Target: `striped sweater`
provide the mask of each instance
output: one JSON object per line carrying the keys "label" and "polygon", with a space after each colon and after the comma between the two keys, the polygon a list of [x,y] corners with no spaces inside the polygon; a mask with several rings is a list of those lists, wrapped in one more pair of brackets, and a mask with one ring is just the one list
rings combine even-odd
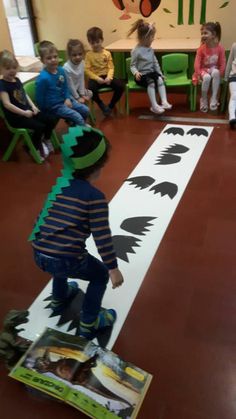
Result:
{"label": "striped sweater", "polygon": [[51,208],[48,210],[49,214],[45,219],[44,223],[40,228],[40,232],[36,234],[36,239],[32,242],[32,246],[41,253],[56,257],[74,257],[82,259],[87,252],[86,247],[86,239],[92,234],[99,253],[104,263],[108,269],[113,269],[117,267],[116,255],[114,251],[108,217],[108,206],[104,194],[92,185],[86,180],[73,179],[69,187],[63,188],[63,193],[57,196]]}

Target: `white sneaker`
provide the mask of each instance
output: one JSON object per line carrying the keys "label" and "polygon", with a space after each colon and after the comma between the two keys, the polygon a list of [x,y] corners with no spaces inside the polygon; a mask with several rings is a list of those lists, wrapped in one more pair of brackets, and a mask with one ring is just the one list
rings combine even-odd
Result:
{"label": "white sneaker", "polygon": [[44,142],[46,146],[48,149],[49,153],[54,152],[55,151],[52,143],[51,140],[44,140]]}
{"label": "white sneaker", "polygon": [[205,113],[208,112],[208,102],[206,98],[200,98],[200,111]]}
{"label": "white sneaker", "polygon": [[45,143],[43,141],[42,143],[42,147],[43,153],[45,158],[47,158],[50,153],[49,149]]}
{"label": "white sneaker", "polygon": [[217,110],[217,109],[219,105],[219,103],[217,102],[210,101],[210,110],[213,111]]}
{"label": "white sneaker", "polygon": [[165,112],[165,109],[159,106],[154,107],[156,108],[152,107],[151,106],[150,111],[156,114],[161,114]]}
{"label": "white sneaker", "polygon": [[163,102],[165,103],[162,103],[161,107],[166,110],[168,110],[172,109],[172,107],[173,105],[167,102]]}

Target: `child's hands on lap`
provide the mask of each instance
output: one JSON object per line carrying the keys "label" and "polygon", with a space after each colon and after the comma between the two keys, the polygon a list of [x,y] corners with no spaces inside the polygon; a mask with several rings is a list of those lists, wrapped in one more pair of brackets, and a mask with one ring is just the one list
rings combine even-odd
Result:
{"label": "child's hands on lap", "polygon": [[135,74],[135,78],[138,82],[139,80],[140,82],[142,75],[140,72],[136,72]]}
{"label": "child's hands on lap", "polygon": [[104,81],[106,83],[104,84],[110,85],[111,81],[112,80],[108,77],[106,77]]}
{"label": "child's hands on lap", "polygon": [[120,286],[121,286],[124,281],[123,275],[122,274],[118,268],[110,270],[109,269],[109,274],[112,284],[112,288],[114,289]]}
{"label": "child's hands on lap", "polygon": [[26,110],[24,116],[28,118],[32,118],[34,114],[32,110]]}
{"label": "child's hands on lap", "polygon": [[36,115],[40,112],[38,108],[36,106],[32,106],[32,111],[34,115]]}
{"label": "child's hands on lap", "polygon": [[98,83],[99,84],[104,84],[104,79],[100,77],[96,80]]}
{"label": "child's hands on lap", "polygon": [[64,103],[67,107],[72,108],[72,103],[70,99],[66,99]]}

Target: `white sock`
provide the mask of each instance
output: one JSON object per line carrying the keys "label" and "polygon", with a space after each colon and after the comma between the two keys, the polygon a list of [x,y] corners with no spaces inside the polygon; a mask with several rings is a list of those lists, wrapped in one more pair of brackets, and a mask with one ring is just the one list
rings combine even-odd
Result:
{"label": "white sock", "polygon": [[207,100],[207,95],[209,90],[211,79],[211,78],[210,74],[205,74],[202,79],[202,85],[201,94],[203,99],[206,100]]}
{"label": "white sock", "polygon": [[160,76],[158,79],[158,92],[160,96],[161,102],[162,104],[167,103],[167,101],[166,88],[162,78]]}
{"label": "white sock", "polygon": [[154,109],[159,107],[159,106],[156,100],[156,96],[155,85],[156,84],[152,83],[150,84],[149,84],[147,88],[147,92],[149,99],[151,103],[151,107],[154,108]]}
{"label": "white sock", "polygon": [[220,83],[220,73],[218,69],[214,69],[212,72],[211,77],[212,75],[212,93],[211,102],[214,104],[218,102],[218,94]]}

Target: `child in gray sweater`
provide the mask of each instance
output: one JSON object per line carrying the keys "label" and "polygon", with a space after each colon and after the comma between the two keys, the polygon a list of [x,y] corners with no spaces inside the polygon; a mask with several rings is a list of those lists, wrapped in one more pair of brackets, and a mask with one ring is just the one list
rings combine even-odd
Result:
{"label": "child in gray sweater", "polygon": [[[155,25],[146,22],[141,18],[132,25],[128,35],[130,35],[135,31],[137,31],[138,39],[138,43],[131,53],[131,71],[134,76],[136,83],[146,88],[151,105],[150,111],[157,114],[162,114],[167,109],[171,109],[172,105],[168,103],[166,93],[165,85],[163,81],[164,77],[156,57],[154,51],[151,47],[151,44],[154,38],[156,31]],[[161,105],[158,104],[156,98],[156,92],[160,93]]]}

